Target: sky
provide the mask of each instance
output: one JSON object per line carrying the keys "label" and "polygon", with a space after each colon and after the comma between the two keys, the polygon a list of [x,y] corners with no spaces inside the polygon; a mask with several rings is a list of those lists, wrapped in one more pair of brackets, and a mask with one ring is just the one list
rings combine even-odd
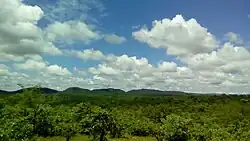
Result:
{"label": "sky", "polygon": [[177,0],[103,0],[0,0],[0,90],[14,90],[19,89],[18,83],[28,87],[36,85],[62,90],[72,87],[78,87],[90,89],[109,88],[117,88],[127,91],[133,89],[150,89],[207,93],[250,93],[250,0],[215,0],[205,1],[191,0],[187,1]]}

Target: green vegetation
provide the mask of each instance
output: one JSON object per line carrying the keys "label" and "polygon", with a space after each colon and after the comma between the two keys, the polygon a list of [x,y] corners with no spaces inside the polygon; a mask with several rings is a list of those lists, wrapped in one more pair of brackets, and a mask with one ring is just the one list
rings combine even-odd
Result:
{"label": "green vegetation", "polygon": [[17,94],[6,95],[6,94],[0,96],[0,140],[5,141],[60,141],[58,140],[75,141],[85,140],[102,141],[163,141],[245,141],[250,140],[250,97],[242,95],[237,96],[235,95],[192,95],[184,94],[164,96],[158,93],[158,97],[151,94],[142,95],[130,94],[120,91],[107,91],[97,90],[96,93],[85,90],[84,93],[78,93],[76,88],[55,94],[43,94],[40,88],[37,87],[32,89],[26,89]]}

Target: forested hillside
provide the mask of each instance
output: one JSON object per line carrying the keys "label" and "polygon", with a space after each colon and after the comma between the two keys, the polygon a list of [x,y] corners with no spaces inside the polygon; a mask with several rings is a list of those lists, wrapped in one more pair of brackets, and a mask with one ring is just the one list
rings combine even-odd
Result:
{"label": "forested hillside", "polygon": [[5,95],[0,98],[0,128],[0,140],[6,141],[37,140],[55,140],[58,138],[68,141],[73,140],[80,136],[85,137],[78,140],[93,140],[97,141],[116,140],[122,139],[128,141],[138,137],[140,140],[171,141],[219,141],[223,140],[228,141],[245,141],[250,140],[250,97],[243,95],[216,95],[210,96],[206,95],[171,95],[165,96],[139,95],[127,94],[122,92],[118,94],[112,91],[101,92],[103,94],[94,94],[86,90],[86,93],[75,93],[77,89],[68,90],[63,93],[48,95],[43,94],[39,88],[27,89],[18,94],[12,95]]}

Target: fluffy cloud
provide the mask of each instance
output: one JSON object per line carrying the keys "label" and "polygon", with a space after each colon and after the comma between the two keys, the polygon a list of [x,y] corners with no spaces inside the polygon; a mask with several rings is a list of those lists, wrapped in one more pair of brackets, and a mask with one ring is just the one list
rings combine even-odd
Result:
{"label": "fluffy cloud", "polygon": [[0,88],[1,88],[5,90],[16,90],[21,88],[17,85],[20,84],[24,84],[26,86],[31,85],[27,83],[29,83],[29,76],[25,74],[21,73],[13,72],[9,72],[9,74],[7,75],[0,75]]}
{"label": "fluffy cloud", "polygon": [[249,82],[250,69],[248,64],[250,63],[250,55],[248,50],[242,46],[235,46],[230,43],[226,43],[220,47],[220,49],[209,54],[210,53],[197,54],[189,58],[187,58],[183,59],[183,62],[190,68],[192,68],[198,77],[198,79],[200,82],[218,86],[219,88],[238,87],[237,89],[246,87],[246,85],[250,83]]}
{"label": "fluffy cloud", "polygon": [[30,70],[40,70],[46,68],[47,64],[43,61],[34,60],[30,59],[29,59],[24,63],[18,64],[14,64],[15,67],[19,69]]}
{"label": "fluffy cloud", "polygon": [[108,85],[127,89],[128,87],[137,88],[152,88],[150,87],[159,88],[165,88],[175,84],[180,80],[186,80],[194,78],[194,75],[192,70],[186,67],[181,67],[177,66],[174,62],[162,62],[156,66],[156,65],[149,64],[148,60],[145,58],[130,57],[126,55],[120,56],[114,56],[111,60],[107,60],[101,64],[96,67],[91,67],[88,72],[94,75],[93,79],[94,82],[101,83],[110,84]]}
{"label": "fluffy cloud", "polygon": [[3,64],[0,64],[0,76],[4,75],[5,76],[9,74],[9,70],[8,69],[10,68]]}
{"label": "fluffy cloud", "polygon": [[[240,36],[231,32],[225,35],[225,39],[229,41],[221,45],[217,44],[219,43],[212,34],[208,32],[206,28],[202,27],[194,18],[187,21],[180,15],[178,15],[171,20],[169,19],[164,19],[161,21],[154,21],[153,26],[151,30],[145,27],[133,33],[134,38],[139,41],[146,43],[150,46],[156,48],[166,48],[168,54],[177,56],[184,64],[184,66],[177,67],[179,66],[172,65],[168,62],[161,65],[167,68],[172,68],[173,71],[177,70],[176,73],[163,74],[158,77],[158,81],[162,77],[167,76],[166,79],[172,79],[177,80],[176,87],[182,87],[189,88],[193,91],[206,91],[205,89],[218,91],[220,89],[229,92],[224,88],[233,87],[238,89],[241,88],[246,88],[245,84],[249,84],[248,78],[250,73],[248,65],[250,62],[250,55],[248,50],[243,46],[239,46],[234,44],[242,44],[242,40]],[[195,82],[190,86],[188,86],[189,81]],[[208,88],[204,88],[205,85]]]}
{"label": "fluffy cloud", "polygon": [[13,1],[5,0],[1,0],[0,4],[2,7],[0,11],[0,51],[4,57],[1,56],[0,58],[8,58],[13,55],[20,58],[24,55],[42,54],[45,53],[55,55],[61,54],[61,51],[54,46],[53,43],[45,38],[44,33],[37,25],[37,22],[41,19],[44,14],[40,7],[36,6],[32,6],[23,4],[21,0],[11,0]]}
{"label": "fluffy cloud", "polygon": [[[197,92],[246,92],[250,89],[247,88],[250,78],[250,72],[247,66],[249,63],[247,59],[247,54],[241,56],[236,53],[244,54],[242,51],[242,47],[238,47],[234,46],[229,43],[226,43],[217,51],[210,54],[202,54],[206,56],[196,62],[183,62],[188,66],[180,66],[173,62],[163,61],[156,65],[152,64],[145,58],[140,58],[133,56],[124,55],[118,56],[108,54],[108,55],[101,53],[104,57],[101,63],[95,67],[90,67],[88,71],[75,68],[73,69],[74,75],[66,69],[56,65],[47,65],[43,71],[43,75],[38,78],[29,77],[30,81],[35,84],[40,84],[61,90],[69,87],[68,83],[72,86],[77,86],[87,88],[102,88],[107,87],[120,88],[125,90],[145,88],[148,88],[164,90],[175,90]],[[196,54],[195,58],[198,59],[200,55]],[[221,60],[222,63],[214,63],[217,62],[221,62],[217,60]],[[41,61],[37,57],[37,61]],[[215,61],[212,60],[216,57]],[[193,57],[191,60],[194,61]],[[46,80],[45,82],[41,80]]]}
{"label": "fluffy cloud", "polygon": [[82,77],[83,76],[88,76],[88,74],[84,69],[80,69],[76,67],[73,68],[73,73],[76,75],[78,75]]}
{"label": "fluffy cloud", "polygon": [[105,84],[110,87],[121,88],[126,89],[151,88],[165,90],[176,90],[198,92],[234,92],[246,92],[249,90],[247,86],[250,82],[250,69],[248,64],[250,59],[249,52],[243,46],[235,46],[229,43],[226,43],[217,50],[210,53],[202,53],[187,57],[182,59],[184,66],[179,66],[175,63],[165,61],[161,62],[157,65],[150,64],[146,58],[138,58],[134,56],[129,56],[125,55],[119,56],[113,56],[112,59],[107,59],[96,67],[89,68],[89,73],[93,74],[92,82],[96,84]]}
{"label": "fluffy cloud", "polygon": [[110,75],[115,76],[119,75],[119,71],[114,69],[115,68],[112,68],[108,66],[105,64],[104,65],[100,65],[99,64],[98,69],[94,68],[89,68],[89,72],[96,75],[102,74],[100,75]]}
{"label": "fluffy cloud", "polygon": [[[195,68],[191,68],[184,66],[179,66],[173,62],[162,62],[157,65],[150,64],[146,58],[136,58],[138,57],[124,55],[118,56],[113,55],[112,59],[107,59],[95,67],[88,68],[88,71],[80,70],[76,68],[73,69],[74,75],[66,69],[56,65],[47,65],[40,76],[29,76],[29,78],[22,76],[17,76],[21,79],[19,80],[12,81],[16,83],[21,82],[25,84],[42,84],[40,85],[62,90],[74,86],[89,88],[102,88],[107,87],[120,88],[125,90],[145,88],[148,88],[164,90],[175,90],[197,92],[246,92],[250,77],[245,74],[250,74],[250,73],[243,73],[246,75],[223,72],[223,70],[218,70],[214,69],[208,70],[198,70]],[[18,74],[9,75],[8,81],[12,80]],[[0,81],[7,80],[2,77]],[[13,85],[15,83],[9,82]]]}
{"label": "fluffy cloud", "polygon": [[65,54],[69,56],[73,56],[79,58],[83,60],[102,60],[106,59],[106,58],[102,52],[98,50],[90,49],[86,49],[82,51],[74,50],[64,50]]}
{"label": "fluffy cloud", "polygon": [[35,71],[39,72],[43,74],[56,75],[62,76],[67,75],[65,76],[69,75],[73,75],[72,74],[67,68],[64,68],[60,66],[53,64],[55,65],[50,65],[49,63],[45,61],[41,58],[37,57],[32,58],[34,59],[28,59],[26,62],[22,63],[17,63],[13,64],[14,67],[18,69],[28,70],[31,71]]}
{"label": "fluffy cloud", "polygon": [[6,76],[7,75],[3,76],[0,75],[0,88],[6,90],[15,90],[21,88],[16,84],[22,84],[27,87],[33,86],[38,84],[42,86],[42,87],[46,87],[55,89],[59,90],[63,90],[69,87],[77,87],[92,88],[92,85],[88,83],[90,82],[89,80],[78,76],[64,75],[55,75],[47,73],[45,73],[42,75],[29,75],[29,76],[19,73],[13,73],[12,75]]}
{"label": "fluffy cloud", "polygon": [[[189,57],[182,60],[191,68],[198,70],[207,69],[211,69],[215,70],[221,68],[229,68],[229,65],[231,69],[233,66],[237,67],[237,65],[231,65],[234,64],[247,64],[244,62],[249,62],[250,60],[250,55],[249,51],[245,48],[241,46],[235,46],[230,43],[225,43],[220,49],[211,53],[205,53],[193,55],[192,57]],[[234,68],[237,69],[241,69],[239,68]],[[223,69],[226,70],[228,69]]]}
{"label": "fluffy cloud", "polygon": [[176,72],[177,70],[177,64],[173,62],[161,62],[158,66],[159,70],[169,72]]}
{"label": "fluffy cloud", "polygon": [[112,67],[116,67],[120,69],[121,70],[125,70],[132,71],[138,69],[142,69],[146,67],[150,67],[148,63],[148,60],[146,58],[142,58],[138,59],[136,56],[130,57],[126,55],[121,55],[123,56],[116,56],[112,58],[112,59],[108,61],[109,63]]}
{"label": "fluffy cloud", "polygon": [[44,13],[43,12],[38,6],[31,6],[25,5],[19,0],[14,0],[10,2],[11,1],[6,0],[2,0],[0,4],[4,7],[1,10],[1,14],[0,18],[1,22],[10,21],[16,22],[17,21],[24,22],[24,21],[28,22],[35,23],[42,17]]}
{"label": "fluffy cloud", "polygon": [[[40,84],[43,86],[62,90],[68,87],[101,88],[107,87],[120,88],[125,90],[147,88],[166,90],[175,90],[197,92],[248,92],[250,81],[250,53],[243,45],[238,42],[240,36],[232,33],[226,34],[227,42],[223,44],[219,44],[215,37],[203,27],[194,19],[185,20],[180,14],[172,19],[165,19],[153,22],[153,26],[150,30],[145,26],[139,30],[133,33],[133,37],[139,41],[145,43],[154,48],[165,48],[170,55],[175,55],[180,63],[168,61],[162,61],[157,64],[151,64],[147,58],[134,56],[124,55],[105,54],[98,50],[93,49],[77,50],[66,49],[61,51],[53,46],[52,42],[58,39],[77,40],[86,43],[102,38],[108,42],[118,44],[127,40],[114,34],[108,35],[102,35],[83,22],[69,21],[64,22],[62,21],[55,22],[46,28],[47,35],[35,24],[43,15],[42,10],[36,6],[27,6],[19,2],[16,3],[29,9],[29,18],[15,12],[9,12],[11,16],[5,20],[1,14],[0,14],[0,33],[0,62],[9,61],[16,61],[13,65],[0,65],[0,88],[11,90],[16,89],[18,82],[27,86],[31,84]],[[68,68],[47,62],[40,55],[43,53],[51,53],[56,52],[59,51],[55,54],[64,54],[68,56],[75,57],[85,61],[91,60],[95,60],[99,62],[96,66],[94,65],[89,68],[80,69],[75,67],[71,73]],[[18,26],[14,30],[22,31],[17,33],[13,30],[6,30],[12,26]],[[21,69],[28,74],[13,71],[19,71]],[[10,1],[1,1],[2,5]],[[11,26],[1,26],[4,24]],[[22,48],[17,51],[17,47]]]}
{"label": "fluffy cloud", "polygon": [[0,51],[0,62],[14,61],[18,62],[23,61],[29,59],[38,60],[42,60],[42,57],[41,56],[36,54],[34,55],[28,55],[18,56],[11,54],[1,53]]}
{"label": "fluffy cloud", "polygon": [[46,68],[46,72],[53,75],[60,75],[58,76],[70,75],[73,73],[69,72],[67,68],[64,68],[60,66],[56,65],[51,65]]}
{"label": "fluffy cloud", "polygon": [[13,61],[20,61],[24,60],[25,57],[23,56],[18,56],[11,54],[7,54],[3,52],[0,52],[0,62]]}
{"label": "fluffy cloud", "polygon": [[49,36],[53,36],[54,34],[54,38],[66,40],[77,40],[81,41],[85,43],[89,43],[91,40],[95,40],[100,38],[100,35],[89,26],[86,23],[78,21],[67,21],[67,22],[60,23],[62,22],[56,22],[48,26],[47,31],[48,32],[52,35]]}
{"label": "fluffy cloud", "polygon": [[126,40],[126,38],[115,34],[109,34],[103,35],[98,31],[95,30],[92,26],[88,25],[84,22],[78,21],[68,21],[66,22],[54,22],[54,23],[49,25],[46,30],[49,34],[48,35],[51,39],[56,40],[65,40],[69,43],[76,41],[81,41],[86,44],[90,43],[91,41],[100,39],[102,38],[107,42],[111,44],[120,44],[125,42]]}
{"label": "fluffy cloud", "polygon": [[213,69],[217,66],[223,65],[225,63],[217,56],[217,52],[213,52],[210,54],[207,53],[197,54],[191,57],[188,57],[182,60],[189,66],[189,67],[194,69],[199,70]]}
{"label": "fluffy cloud", "polygon": [[225,39],[230,42],[233,43],[238,44],[242,44],[243,42],[243,41],[240,35],[237,34],[232,32],[227,32],[229,33],[225,34]]}
{"label": "fluffy cloud", "polygon": [[203,27],[194,19],[190,19],[186,22],[182,15],[176,15],[172,20],[167,18],[159,21],[154,21],[152,25],[152,29],[149,29],[145,26],[138,31],[134,32],[133,33],[133,37],[137,40],[143,43],[146,43],[150,46],[154,48],[166,48],[167,50],[167,54],[171,55],[184,56],[191,55],[199,53],[208,53],[212,51],[216,48],[218,47],[218,42],[215,38],[207,29]]}
{"label": "fluffy cloud", "polygon": [[121,37],[115,34],[111,34],[109,35],[105,35],[104,38],[105,41],[111,44],[122,44],[122,43],[126,42],[126,38],[125,37]]}

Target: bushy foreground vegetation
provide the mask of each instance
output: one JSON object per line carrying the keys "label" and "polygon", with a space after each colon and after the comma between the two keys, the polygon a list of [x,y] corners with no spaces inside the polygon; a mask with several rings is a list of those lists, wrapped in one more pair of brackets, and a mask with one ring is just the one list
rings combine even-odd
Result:
{"label": "bushy foreground vegetation", "polygon": [[65,141],[74,140],[75,136],[87,136],[88,140],[99,141],[115,140],[118,138],[129,138],[135,136],[145,136],[160,141],[246,141],[250,140],[250,105],[248,96],[229,96],[225,95],[217,96],[146,96],[120,95],[107,95],[71,94],[45,95],[40,92],[39,87],[16,95],[6,96],[0,98],[0,140],[7,141],[26,141],[39,140],[42,138],[64,138]]}

